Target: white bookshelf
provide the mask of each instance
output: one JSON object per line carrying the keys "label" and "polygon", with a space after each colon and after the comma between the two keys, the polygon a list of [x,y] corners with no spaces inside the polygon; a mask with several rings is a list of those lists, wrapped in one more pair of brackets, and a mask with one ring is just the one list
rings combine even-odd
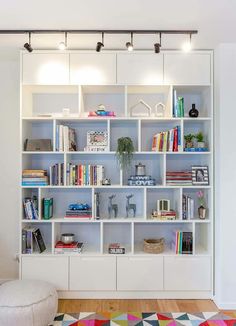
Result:
{"label": "white bookshelf", "polygon": [[[210,270],[208,274],[210,286],[176,294],[176,289],[165,291],[168,286],[164,285],[159,297],[199,298],[211,297],[213,289],[213,243],[214,209],[214,172],[213,103],[213,85],[163,85],[32,85],[21,83],[21,169],[45,169],[49,171],[49,166],[58,163],[63,163],[98,164],[105,165],[105,177],[111,178],[111,186],[71,186],[66,184],[66,179],[64,174],[64,186],[25,187],[21,185],[21,198],[37,195],[39,205],[39,220],[26,220],[21,206],[20,230],[26,225],[36,225],[40,228],[48,250],[40,254],[36,252],[31,255],[21,254],[21,277],[34,277],[35,274],[25,273],[24,262],[28,263],[29,259],[41,259],[43,264],[43,257],[54,260],[61,259],[54,252],[55,243],[60,239],[60,234],[66,232],[74,232],[78,241],[84,242],[84,251],[78,256],[94,258],[94,268],[98,259],[105,259],[109,262],[108,244],[112,242],[121,242],[126,248],[125,256],[114,256],[118,263],[122,257],[141,259],[161,259],[164,267],[166,258],[183,259],[190,262],[207,258]],[[208,165],[211,184],[207,186],[167,186],[166,181],[166,171],[172,171],[191,169],[191,165]],[[155,133],[173,128],[178,125],[181,129],[181,150],[177,152],[151,152],[152,137]],[[56,127],[59,123],[75,128],[78,139],[78,152],[56,152]],[[119,168],[116,158],[117,139],[122,136],[128,136],[133,140],[135,151],[131,167],[128,173]],[[193,231],[193,255],[176,255],[170,245],[173,230]],[[130,117],[130,107],[141,98],[152,107],[160,101],[166,105],[165,116],[161,118],[155,117],[153,109],[151,117]],[[87,130],[108,131],[109,146],[107,152],[85,152]],[[127,177],[134,173],[135,164],[140,162],[145,163],[147,173],[156,179],[156,186],[127,186]],[[75,202],[85,202],[92,206],[93,218],[85,221],[63,218],[68,205]],[[184,134],[203,131],[209,150],[208,152],[184,152]],[[171,200],[171,208],[177,212],[177,220],[161,221],[151,219],[151,211],[156,208],[156,200],[165,198]],[[26,138],[50,138],[54,149],[49,152],[24,152],[24,142]],[[143,238],[159,238],[164,236],[166,243],[165,251],[158,255],[146,254],[142,249]],[[185,99],[185,118],[172,118],[172,98],[173,88]],[[195,199],[195,215],[193,220],[182,220],[182,194],[189,195]],[[101,102],[116,112],[117,116],[113,118],[97,118],[87,117],[88,111],[95,110]],[[41,202],[44,197],[54,197],[54,214],[51,220],[43,220],[41,210]],[[197,207],[196,192],[201,189],[204,193],[208,210],[206,220],[200,220],[197,215]],[[133,218],[125,218],[126,194],[135,194],[131,201],[137,205],[137,215]],[[117,218],[108,219],[108,195],[116,194],[114,202],[118,204],[119,210]],[[91,297],[121,297],[118,284],[107,294],[94,291]],[[94,218],[94,192],[100,192],[100,221]],[[70,286],[74,282],[70,280],[70,268],[68,267],[67,274],[69,285],[62,296],[73,297],[70,291],[81,290]],[[128,291],[122,289],[124,298],[131,298],[145,297],[145,293]],[[188,113],[193,102],[200,113],[198,118],[189,118]],[[68,117],[62,117],[62,110],[68,106],[72,114]],[[62,255],[68,259],[68,265],[72,264],[71,255]],[[158,292],[154,291],[148,297],[159,296]],[[83,289],[82,297],[89,297],[88,293]],[[37,115],[52,113],[52,116],[44,117]],[[120,273],[115,269],[117,284]],[[73,264],[77,256],[73,255]]]}

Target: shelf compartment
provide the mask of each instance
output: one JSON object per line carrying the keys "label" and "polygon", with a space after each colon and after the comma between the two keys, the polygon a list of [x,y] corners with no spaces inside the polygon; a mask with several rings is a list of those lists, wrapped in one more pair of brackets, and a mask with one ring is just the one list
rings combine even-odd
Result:
{"label": "shelf compartment", "polygon": [[192,107],[192,103],[196,105],[196,108],[199,112],[199,117],[202,118],[207,117],[211,117],[211,87],[209,86],[173,86],[173,89],[176,89],[177,93],[177,97],[184,97],[184,112],[185,117],[189,117],[189,111]]}
{"label": "shelf compartment", "polygon": [[[154,135],[158,133],[168,131],[178,126],[180,127],[180,133],[181,131],[181,122],[180,120],[174,121],[162,121],[142,120],[141,123],[141,150],[144,151],[152,151],[152,143]],[[180,150],[182,150],[182,141],[181,139]]]}
{"label": "shelf compartment", "polygon": [[119,222],[119,223],[108,222],[104,222],[103,225],[103,252],[104,254],[108,254],[108,248],[110,243],[119,243],[123,246],[125,247],[125,254],[131,254],[132,252],[132,224],[130,223]]}
{"label": "shelf compartment", "polygon": [[48,86],[23,86],[22,91],[22,113],[23,117],[36,117],[42,114],[62,115],[63,108],[70,108],[70,114],[79,115],[78,107],[79,109],[79,105],[78,86]]}
{"label": "shelf compartment", "polygon": [[[136,220],[144,218],[144,189],[140,189],[114,188],[113,187],[104,189],[100,188],[95,190],[96,193],[99,193],[100,207],[100,217],[102,220],[111,220],[116,221],[117,219],[121,221],[124,220]],[[109,196],[116,195],[112,201],[113,204],[117,204],[118,209],[117,218],[114,217],[114,213],[113,211],[111,219],[109,219],[109,215],[108,209],[109,205]],[[131,195],[134,195],[130,200],[130,204],[136,204],[136,217],[133,217],[133,210],[130,210],[128,218],[126,218],[126,206],[127,200],[126,196]]]}
{"label": "shelf compartment", "polygon": [[74,223],[70,222],[66,223],[67,222],[63,223],[55,223],[54,226],[54,248],[57,241],[60,241],[61,234],[66,233],[71,233],[75,234],[75,241],[82,242],[83,242],[84,246],[82,252],[82,254],[86,254],[90,255],[96,254],[100,254],[100,224],[98,223],[78,223],[74,222]]}
{"label": "shelf compartment", "polygon": [[[35,220],[38,221],[39,221],[41,216],[40,213],[40,205],[39,201],[40,201],[39,189],[35,188],[23,188],[22,191],[22,214],[21,216],[22,220],[29,221],[31,222],[31,220],[26,219],[25,215],[25,211],[23,202],[26,197],[31,198],[31,200],[33,196],[36,196],[38,201],[38,212],[39,220]],[[33,221],[35,221],[34,219]]]}
{"label": "shelf compartment", "polygon": [[[193,119],[191,120],[185,120],[184,123],[184,135],[190,134],[194,134],[195,135],[200,132],[202,132],[203,133],[205,145],[208,149],[209,152],[212,148],[211,126],[211,121],[209,120],[204,121],[202,120]],[[194,144],[197,148],[197,144],[195,139],[194,142]],[[203,152],[196,152],[201,154]]]}
{"label": "shelf compartment", "polygon": [[85,147],[87,146],[87,132],[92,131],[107,132],[108,134],[108,126],[107,121],[101,120],[102,121],[95,120],[94,121],[92,117],[91,120],[80,120],[76,121],[72,120],[57,120],[57,125],[64,125],[69,127],[75,129],[76,136],[77,150],[78,151],[85,151]]}
{"label": "shelf compartment", "polygon": [[[151,107],[151,117],[156,117],[155,112],[155,105],[161,102],[165,105],[164,117],[172,117],[171,109],[172,103],[171,86],[127,86],[127,106],[128,116],[131,116],[131,108],[142,100]],[[143,105],[139,104],[136,109],[137,114],[140,114],[141,118],[144,111],[145,113]]]}
{"label": "shelf compartment", "polygon": [[[170,209],[176,211],[177,215],[177,220],[173,220],[172,222],[178,221],[180,217],[180,210],[181,212],[180,205],[180,189],[175,189],[167,188],[165,189],[147,189],[147,202],[146,211],[147,219],[152,219],[151,215],[153,210],[157,210],[157,200],[165,199],[170,200]],[[160,222],[164,222],[166,221],[162,221]]]}
{"label": "shelf compartment", "polygon": [[81,86],[81,117],[88,117],[89,111],[94,111],[98,110],[98,106],[101,104],[105,105],[105,110],[110,111],[114,111],[117,117],[121,117],[125,116],[125,88],[122,86]]}
{"label": "shelf compartment", "polygon": [[135,165],[137,165],[140,163],[144,164],[146,167],[146,175],[149,175],[156,180],[156,185],[162,185],[164,180],[164,160],[163,155],[151,155],[145,154],[139,153],[141,154],[134,154],[132,160],[131,165],[127,170],[123,171],[123,184],[124,186],[128,185],[128,179],[131,175],[135,175]]}
{"label": "shelf compartment", "polygon": [[[27,220],[26,222],[22,222],[21,226],[22,228],[22,229],[26,227],[35,228],[39,228],[41,232],[46,248],[46,249],[44,252],[40,253],[36,245],[36,243],[34,243],[34,247],[33,254],[23,254],[28,256],[35,255],[39,255],[37,254],[43,255],[52,254],[52,225],[41,221],[40,222],[36,224],[31,222]],[[22,244],[21,246],[21,253],[22,251]],[[22,237],[22,232],[21,235]]]}
{"label": "shelf compartment", "polygon": [[78,165],[80,164],[83,165],[103,165],[104,167],[104,172],[105,178],[109,178],[111,180],[111,184],[114,185],[120,185],[120,170],[115,156],[113,155],[108,155],[100,154],[96,153],[98,154],[67,154],[67,163],[70,163]]}
{"label": "shelf compartment", "polygon": [[117,140],[121,137],[130,137],[133,142],[134,147],[135,151],[138,151],[138,120],[111,120],[110,123],[110,147],[111,151],[116,151],[117,149]]}
{"label": "shelf compartment", "polygon": [[165,248],[164,252],[159,255],[175,255],[174,249],[172,247],[172,242],[175,237],[174,232],[176,231],[180,231],[193,232],[193,227],[191,223],[180,223],[179,224],[177,220],[174,225],[168,222],[157,223],[153,222],[148,223],[142,222],[134,224],[134,254],[145,255],[151,255],[143,251],[143,239],[156,239],[165,238]]}
{"label": "shelf compartment", "polygon": [[[67,209],[68,211],[68,206],[71,204],[82,203],[82,204],[86,203],[90,206],[92,211],[92,189],[84,189],[76,188],[72,189],[60,188],[61,189],[53,188],[48,188],[46,189],[42,189],[41,193],[42,201],[44,197],[45,198],[53,198],[53,215],[52,220],[54,220],[60,218],[64,218],[66,211]],[[69,220],[73,220],[76,221],[76,217]],[[68,220],[66,217],[65,222]]]}
{"label": "shelf compartment", "polygon": [[29,121],[26,120],[22,121],[22,150],[24,150],[24,147],[26,139],[50,139],[51,141],[52,149],[53,151],[53,121]]}
{"label": "shelf compartment", "polygon": [[207,223],[195,223],[195,254],[198,255],[211,255],[212,245],[212,235],[211,224]]}
{"label": "shelf compartment", "polygon": [[[191,197],[194,201],[194,221],[204,222],[205,221],[211,220],[212,201],[211,195],[211,191],[212,190],[203,188],[204,189],[192,189],[194,188],[186,189],[187,188],[183,189],[183,195],[185,195]],[[206,219],[204,220],[199,219],[198,214],[198,208],[200,205],[199,203],[197,193],[200,191],[204,192],[203,193],[206,206],[207,210],[206,211]]]}

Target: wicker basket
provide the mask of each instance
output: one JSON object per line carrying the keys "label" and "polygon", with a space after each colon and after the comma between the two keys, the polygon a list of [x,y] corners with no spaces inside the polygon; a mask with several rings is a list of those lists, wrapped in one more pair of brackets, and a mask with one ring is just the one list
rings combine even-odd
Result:
{"label": "wicker basket", "polygon": [[164,250],[164,246],[165,242],[164,238],[160,238],[162,239],[144,239],[143,250],[148,253],[157,254],[162,253]]}

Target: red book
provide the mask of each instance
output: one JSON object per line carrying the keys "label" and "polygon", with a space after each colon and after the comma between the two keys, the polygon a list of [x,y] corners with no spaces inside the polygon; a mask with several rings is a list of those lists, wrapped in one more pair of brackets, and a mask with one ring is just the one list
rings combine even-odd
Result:
{"label": "red book", "polygon": [[79,242],[75,241],[69,244],[65,244],[61,241],[58,241],[55,246],[55,248],[77,248],[78,244],[78,243]]}
{"label": "red book", "polygon": [[85,218],[89,219],[92,218],[92,215],[65,215],[64,218]]}
{"label": "red book", "polygon": [[178,151],[178,135],[177,128],[175,128],[174,131],[174,138],[173,151],[176,152]]}

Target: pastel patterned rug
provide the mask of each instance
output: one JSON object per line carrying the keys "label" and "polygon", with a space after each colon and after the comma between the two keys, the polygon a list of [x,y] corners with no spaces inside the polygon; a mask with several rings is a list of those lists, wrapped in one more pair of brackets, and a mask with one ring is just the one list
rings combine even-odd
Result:
{"label": "pastel patterned rug", "polygon": [[217,326],[236,326],[236,312],[229,312],[225,313],[215,312],[186,313],[182,312],[174,313],[141,312],[103,312],[99,313],[87,312],[89,313],[83,312],[79,313],[65,314],[60,313],[56,315],[53,326],[200,326]]}

